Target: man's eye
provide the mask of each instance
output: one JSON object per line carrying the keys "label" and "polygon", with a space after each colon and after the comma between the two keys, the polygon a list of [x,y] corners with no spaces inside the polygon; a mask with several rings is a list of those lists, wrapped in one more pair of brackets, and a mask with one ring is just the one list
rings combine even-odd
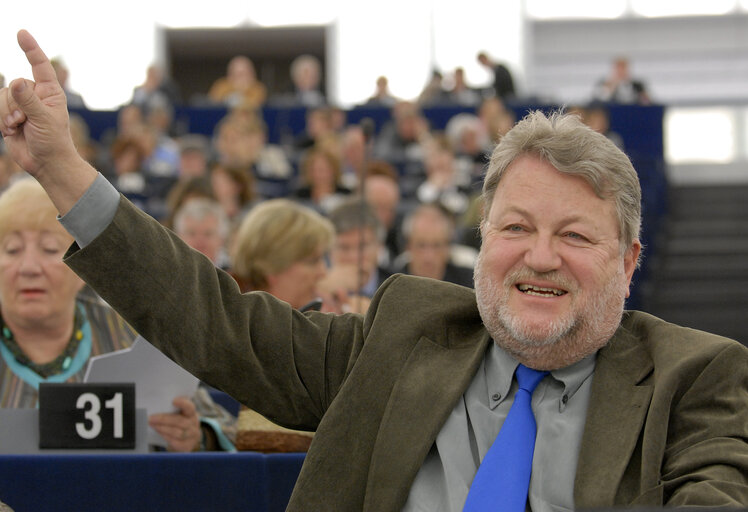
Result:
{"label": "man's eye", "polygon": [[509,225],[507,229],[512,232],[520,232],[524,230],[522,226],[518,225]]}
{"label": "man's eye", "polygon": [[576,240],[585,241],[588,239],[587,238],[580,234],[575,232],[567,232],[566,235],[567,237]]}

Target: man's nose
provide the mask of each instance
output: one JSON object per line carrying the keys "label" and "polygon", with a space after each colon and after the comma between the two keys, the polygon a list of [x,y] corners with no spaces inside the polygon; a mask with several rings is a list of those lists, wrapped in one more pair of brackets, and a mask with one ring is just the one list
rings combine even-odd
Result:
{"label": "man's nose", "polygon": [[525,253],[524,261],[527,266],[539,273],[546,272],[558,269],[561,264],[561,259],[556,246],[557,242],[556,238],[551,235],[537,233],[528,240],[529,245]]}

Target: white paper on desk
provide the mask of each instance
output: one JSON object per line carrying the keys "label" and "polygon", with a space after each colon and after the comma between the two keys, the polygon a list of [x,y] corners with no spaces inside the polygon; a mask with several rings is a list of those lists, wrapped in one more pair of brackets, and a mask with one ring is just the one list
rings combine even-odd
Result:
{"label": "white paper on desk", "polygon": [[[182,368],[162,353],[141,336],[137,336],[131,347],[90,358],[84,381],[94,383],[135,383],[136,408],[146,408],[147,414],[176,412],[172,402],[178,396],[192,397],[197,389],[200,380]],[[166,442],[156,431],[148,427],[148,443],[166,447]]]}

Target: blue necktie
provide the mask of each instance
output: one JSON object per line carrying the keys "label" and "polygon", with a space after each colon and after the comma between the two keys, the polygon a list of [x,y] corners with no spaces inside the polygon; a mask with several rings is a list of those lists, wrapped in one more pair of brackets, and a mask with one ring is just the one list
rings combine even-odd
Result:
{"label": "blue necktie", "polygon": [[527,500],[536,434],[536,423],[531,407],[532,394],[538,384],[548,373],[531,369],[520,364],[517,368],[515,375],[519,385],[509,412],[494,442],[486,454],[471,484],[463,512],[495,511],[524,512]]}

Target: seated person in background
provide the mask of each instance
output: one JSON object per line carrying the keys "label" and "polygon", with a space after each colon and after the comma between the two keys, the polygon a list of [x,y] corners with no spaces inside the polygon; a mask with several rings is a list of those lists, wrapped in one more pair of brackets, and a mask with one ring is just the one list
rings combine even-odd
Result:
{"label": "seated person in background", "polygon": [[631,76],[629,62],[628,58],[620,56],[613,60],[609,76],[600,80],[595,86],[593,93],[593,100],[605,102],[624,104],[636,104],[645,105],[651,103],[649,95],[643,82],[635,79]]}
{"label": "seated person in background", "polygon": [[290,73],[294,88],[293,104],[309,108],[319,107],[326,103],[325,95],[320,88],[322,76],[321,63],[315,56],[306,54],[296,57],[292,62],[290,68]]}
{"label": "seated person in background", "polygon": [[365,102],[366,106],[391,108],[396,104],[398,100],[390,91],[388,85],[388,80],[386,76],[379,76],[376,81],[374,94]]}
{"label": "seated person in background", "polygon": [[181,104],[181,94],[179,86],[171,78],[167,76],[163,69],[157,64],[152,64],[146,68],[146,75],[142,84],[134,87],[130,103],[139,106],[144,112],[148,112],[154,106],[166,105],[175,106]]}
{"label": "seated person in background", "polygon": [[[312,209],[286,199],[271,199],[263,202],[254,207],[243,220],[237,231],[231,252],[232,274],[243,291],[265,291],[286,302],[296,309],[312,307],[317,298],[325,294],[319,289],[320,282],[327,274],[325,258],[334,240],[334,229],[329,220]],[[322,310],[328,312],[340,312],[340,300],[347,300],[346,296],[321,303]]]}
{"label": "seated person in background", "polygon": [[292,179],[293,169],[281,146],[267,143],[267,126],[257,114],[244,110],[236,110],[223,117],[214,130],[214,147],[217,161],[222,165],[233,168],[243,169],[246,173],[252,175],[256,181],[259,195],[267,198],[285,195]]}
{"label": "seated person in background", "polygon": [[450,282],[468,287],[473,287],[473,267],[457,265],[451,261],[451,252],[455,235],[455,224],[452,215],[436,204],[427,204],[418,206],[404,218],[402,229],[406,247],[405,262],[401,267],[394,270],[398,272]]}
{"label": "seated person in background", "polygon": [[178,138],[179,150],[179,161],[178,180],[182,180],[197,177],[206,177],[209,172],[209,164],[211,159],[210,148],[210,143],[206,136],[196,134],[186,134]]}
{"label": "seated person in background", "polygon": [[163,218],[159,219],[163,225],[171,229],[174,227],[174,216],[179,208],[186,202],[194,198],[208,198],[212,200],[216,200],[210,181],[209,177],[192,177],[180,180],[171,188],[167,196],[166,203],[166,214]]}
{"label": "seated person in background", "polygon": [[330,271],[321,284],[322,289],[336,297],[349,296],[354,307],[351,311],[364,312],[368,308],[369,300],[381,284],[391,275],[389,271],[379,266],[378,261],[384,235],[384,229],[368,203],[360,197],[349,197],[338,205],[329,215],[335,229],[335,238],[330,255]]}
{"label": "seated person in background", "polygon": [[429,80],[420,93],[416,101],[419,107],[426,107],[443,105],[449,103],[449,92],[444,88],[443,79],[443,74],[434,68],[431,73]]}
{"label": "seated person in background", "polygon": [[208,96],[211,101],[225,105],[231,109],[240,108],[257,109],[263,105],[267,96],[266,86],[257,79],[254,65],[248,57],[239,55],[232,58],[227,65],[226,75],[217,79],[212,85],[208,92]]}
{"label": "seated person in background", "polygon": [[427,147],[425,159],[425,165],[426,179],[416,188],[416,198],[421,204],[437,203],[456,216],[460,215],[466,211],[469,203],[471,177],[464,168],[458,167],[454,151],[447,137],[439,134]]}
{"label": "seated person in background", "polygon": [[582,120],[592,129],[604,135],[616,145],[620,150],[625,150],[625,145],[623,139],[620,134],[612,130],[610,126],[610,118],[609,109],[605,105],[598,102],[593,102],[583,109],[583,116]]}
{"label": "seated person in background", "polygon": [[292,153],[291,157],[296,161],[303,155],[303,152],[316,146],[322,146],[328,144],[330,139],[337,139],[337,134],[335,117],[336,115],[336,110],[328,106],[321,106],[307,109],[305,116],[305,124],[304,129],[301,133],[297,135],[293,141]]}
{"label": "seated person in background", "polygon": [[60,56],[51,60],[52,65],[59,83],[65,93],[68,107],[71,108],[84,109],[86,106],[82,96],[78,93],[72,90],[68,82],[70,73],[68,68]]}
{"label": "seated person in background", "polygon": [[290,194],[290,198],[296,200],[325,214],[331,212],[344,197],[351,194],[351,190],[343,186],[340,159],[330,150],[319,147],[315,147],[305,152],[300,164],[300,182],[298,187]]}
{"label": "seated person in background", "polygon": [[402,218],[400,189],[397,172],[394,167],[384,161],[374,160],[366,164],[363,182],[363,194],[366,201],[371,207],[386,232],[385,239],[379,259],[380,267],[391,268],[395,258],[402,252],[401,228]]}
{"label": "seated person in background", "polygon": [[[82,382],[89,357],[127,348],[138,334],[101,300],[92,293],[80,293],[85,284],[61,259],[73,239],[56,220],[57,211],[40,185],[32,178],[17,182],[0,195],[0,356],[0,408],[28,408],[37,406],[38,387],[41,382]],[[224,433],[201,421],[201,416],[209,415],[227,428],[225,434],[233,435],[230,415],[214,404],[206,392],[200,388],[194,399],[176,396],[173,403],[178,412],[153,414],[149,418],[149,423],[166,441],[168,450],[186,452],[202,449],[233,448]],[[196,401],[204,405],[206,409],[196,410]]]}
{"label": "seated person in background", "polygon": [[225,270],[230,269],[230,263],[227,251],[227,244],[229,239],[230,223],[222,205],[216,200],[205,198],[195,198],[182,204],[175,214],[174,219],[174,230],[178,236],[193,248],[204,254],[217,266]]}
{"label": "seated person in background", "polygon": [[211,166],[209,178],[213,194],[222,207],[232,225],[238,223],[241,219],[251,208],[258,199],[255,192],[255,179],[250,169],[216,163]]}
{"label": "seated person in background", "polygon": [[448,100],[450,104],[471,107],[479,105],[482,99],[481,93],[468,85],[465,75],[465,70],[461,67],[456,67],[452,75],[453,84],[452,87],[448,92]]}

